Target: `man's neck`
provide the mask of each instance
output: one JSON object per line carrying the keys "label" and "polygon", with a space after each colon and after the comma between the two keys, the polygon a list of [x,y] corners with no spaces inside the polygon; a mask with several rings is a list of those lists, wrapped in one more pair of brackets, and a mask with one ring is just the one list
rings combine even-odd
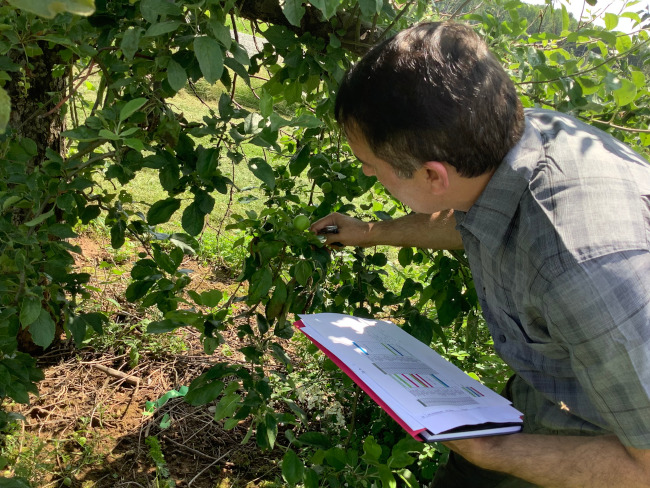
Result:
{"label": "man's neck", "polygon": [[496,170],[492,170],[479,176],[469,178],[458,175],[454,167],[450,167],[449,173],[450,185],[450,208],[463,212],[467,212],[473,206],[485,189],[494,174]]}

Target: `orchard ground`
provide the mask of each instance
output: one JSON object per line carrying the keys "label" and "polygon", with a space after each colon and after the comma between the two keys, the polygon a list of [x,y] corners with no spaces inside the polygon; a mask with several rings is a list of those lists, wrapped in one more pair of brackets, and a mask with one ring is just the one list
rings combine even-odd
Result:
{"label": "orchard ground", "polygon": [[[28,405],[14,404],[13,409],[26,418],[8,438],[6,452],[15,459],[15,474],[30,479],[35,487],[71,486],[84,488],[154,487],[170,486],[199,488],[276,486],[269,480],[280,479],[277,460],[282,458],[282,452],[257,450],[254,441],[241,445],[250,424],[243,422],[232,430],[223,430],[222,423],[213,421],[214,406],[192,407],[180,398],[173,398],[152,414],[145,411],[147,402],[156,401],[168,392],[186,386],[212,364],[221,361],[245,365],[245,358],[237,351],[240,341],[234,331],[224,331],[225,343],[210,356],[205,354],[197,330],[179,329],[172,335],[153,336],[144,334],[140,324],[145,318],[138,309],[123,298],[130,274],[119,271],[130,267],[129,259],[135,259],[136,253],[126,260],[118,262],[105,237],[83,235],[77,241],[83,252],[77,256],[77,266],[93,274],[94,299],[108,312],[114,324],[104,337],[90,342],[88,346],[78,349],[65,339],[38,360],[46,379],[39,384],[40,395]],[[182,267],[192,270],[193,286],[200,291],[213,288],[227,290],[238,286],[224,270],[186,258]],[[165,460],[157,459],[146,439],[152,437],[158,440]],[[291,342],[286,340],[285,350],[291,354]],[[161,429],[161,419],[170,424]]]}

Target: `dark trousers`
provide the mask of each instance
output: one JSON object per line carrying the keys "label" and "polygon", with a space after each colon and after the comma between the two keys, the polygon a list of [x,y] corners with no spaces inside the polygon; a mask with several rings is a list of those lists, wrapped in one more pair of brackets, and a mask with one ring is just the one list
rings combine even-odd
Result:
{"label": "dark trousers", "polygon": [[[534,488],[538,486],[515,477],[506,474],[488,470],[479,467],[471,463],[461,456],[452,451],[446,464],[440,466],[437,471],[432,485],[433,488]],[[515,377],[516,376],[512,376],[501,394],[512,401],[512,396],[510,392],[510,387]]]}

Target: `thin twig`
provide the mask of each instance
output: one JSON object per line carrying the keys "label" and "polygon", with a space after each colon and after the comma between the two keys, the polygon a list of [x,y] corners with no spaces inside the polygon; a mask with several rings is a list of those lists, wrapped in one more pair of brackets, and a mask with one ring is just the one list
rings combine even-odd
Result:
{"label": "thin twig", "polygon": [[93,367],[107,374],[107,375],[115,377],[124,380],[125,382],[135,386],[138,386],[140,382],[140,378],[138,378],[115,369],[99,364],[93,364],[92,367]]}
{"label": "thin twig", "polygon": [[193,478],[192,479],[188,484],[188,488],[190,488],[196,479],[200,477],[203,473],[209,469],[226,456],[229,453],[226,453],[217,458],[210,464],[203,469]]}
{"label": "thin twig", "polygon": [[390,24],[386,27],[376,42],[379,43],[394,26],[403,15],[407,12],[410,7],[416,0],[409,0],[396,16]]}
{"label": "thin twig", "polygon": [[92,60],[89,65],[87,69],[87,74],[81,78],[75,87],[61,100],[56,104],[54,108],[39,117],[45,117],[52,114],[58,110],[73,94],[77,92],[80,86],[87,78],[93,74],[97,73],[97,71],[94,73],[91,71],[96,61]]}
{"label": "thin twig", "polygon": [[178,442],[165,435],[161,435],[163,439],[170,442],[175,445],[195,454],[214,461],[218,461],[226,455],[221,456],[218,458],[214,458],[214,457],[197,450],[185,445]]}

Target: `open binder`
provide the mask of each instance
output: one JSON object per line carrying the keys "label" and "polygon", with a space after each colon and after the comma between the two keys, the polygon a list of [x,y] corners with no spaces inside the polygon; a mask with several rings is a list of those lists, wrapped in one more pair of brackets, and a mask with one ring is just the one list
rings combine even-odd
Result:
{"label": "open binder", "polygon": [[509,401],[486,387],[443,358],[431,348],[416,339],[391,322],[339,314],[324,314],[302,315],[295,325],[303,333],[345,373],[413,437],[420,441],[433,442],[520,432],[522,425],[522,414],[510,405]]}

